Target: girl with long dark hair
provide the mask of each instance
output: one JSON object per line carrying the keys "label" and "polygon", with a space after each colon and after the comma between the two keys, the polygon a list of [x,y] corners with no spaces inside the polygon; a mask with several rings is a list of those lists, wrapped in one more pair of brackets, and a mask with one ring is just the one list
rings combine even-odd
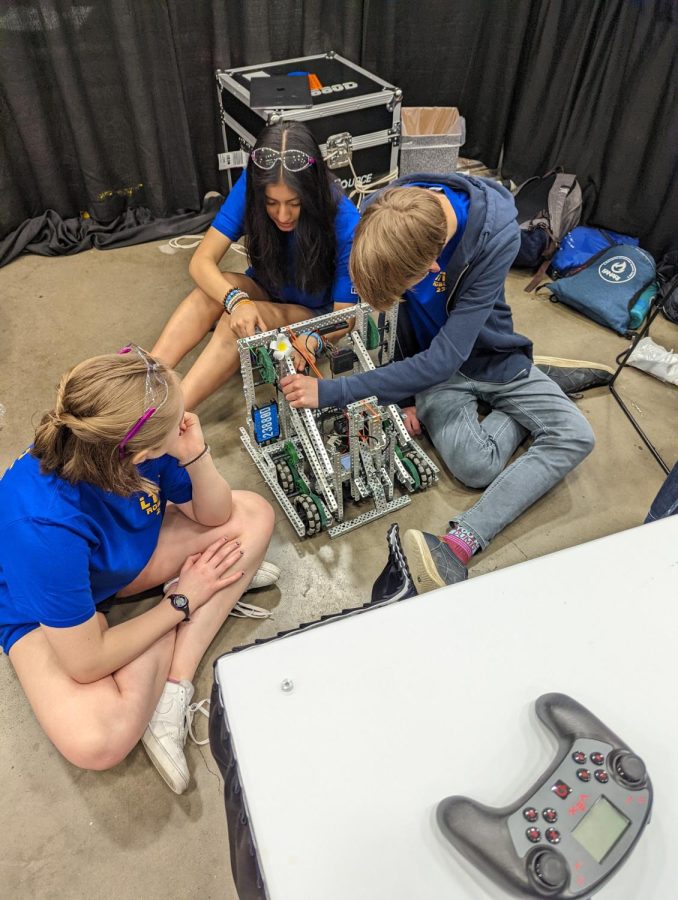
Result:
{"label": "girl with long dark hair", "polygon": [[[284,122],[266,127],[257,140],[246,169],[233,188],[191,260],[189,272],[197,285],[173,313],[151,353],[173,367],[215,326],[212,338],[183,380],[182,387],[187,409],[193,409],[239,369],[237,339],[311,318],[355,302],[347,265],[359,212],[343,194],[324,162],[317,144],[307,127],[295,122]],[[248,253],[251,265],[245,274],[220,271],[219,263],[231,245],[244,234],[248,235]],[[317,348],[317,339],[309,333],[305,344],[313,353]]]}

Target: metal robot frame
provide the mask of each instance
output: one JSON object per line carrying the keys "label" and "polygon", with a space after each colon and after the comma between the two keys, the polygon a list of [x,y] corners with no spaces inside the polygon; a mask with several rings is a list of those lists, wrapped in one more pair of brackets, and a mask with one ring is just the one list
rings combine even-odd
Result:
{"label": "metal robot frame", "polygon": [[[240,429],[242,442],[300,538],[326,529],[331,539],[410,504],[410,493],[427,488],[439,479],[439,469],[406,431],[401,411],[395,404],[380,407],[375,396],[349,404],[345,409],[294,409],[288,404],[278,385],[281,378],[296,371],[289,354],[275,361],[269,345],[280,333],[274,330],[238,340],[248,427]],[[349,326],[348,349],[341,350],[343,375],[375,369],[368,348],[379,351],[379,363],[392,361],[395,349],[397,305],[382,316],[378,327],[370,317],[370,307],[362,303],[280,329],[288,334],[311,329],[324,335]],[[375,508],[348,518],[344,500],[348,497],[357,504],[371,499]],[[256,391],[266,384],[275,395],[262,406],[256,406]],[[333,373],[339,365],[333,351],[327,351]],[[397,482],[407,493],[396,496]]]}

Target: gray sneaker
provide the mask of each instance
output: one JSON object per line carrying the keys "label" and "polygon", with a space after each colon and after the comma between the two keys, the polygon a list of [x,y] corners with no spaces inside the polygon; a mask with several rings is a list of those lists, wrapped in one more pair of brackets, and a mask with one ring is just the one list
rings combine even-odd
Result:
{"label": "gray sneaker", "polygon": [[566,359],[551,357],[534,357],[534,363],[537,368],[554,381],[564,393],[569,395],[576,394],[589,389],[609,384],[615,371],[612,367],[599,363],[582,360]]}
{"label": "gray sneaker", "polygon": [[441,537],[415,529],[411,529],[405,532],[402,542],[405,555],[418,595],[444,586],[458,583],[468,578],[468,570]]}

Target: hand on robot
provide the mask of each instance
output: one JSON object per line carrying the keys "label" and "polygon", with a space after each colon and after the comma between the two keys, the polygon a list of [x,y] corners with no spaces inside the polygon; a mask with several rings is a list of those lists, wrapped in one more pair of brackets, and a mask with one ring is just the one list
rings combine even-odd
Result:
{"label": "hand on robot", "polygon": [[[318,342],[314,336],[310,335],[305,335],[304,341],[306,349],[316,357],[318,346]],[[307,365],[307,362],[301,354],[296,351],[293,354],[293,362],[297,372],[303,372]]]}
{"label": "hand on robot", "polygon": [[405,427],[409,435],[413,437],[420,436],[422,432],[421,424],[416,413],[416,406],[402,408]]}
{"label": "hand on robot", "polygon": [[230,316],[230,326],[232,330],[238,338],[251,337],[259,330],[261,332],[267,332],[269,328],[258,311],[259,307],[256,301],[247,299],[247,301],[242,301],[237,304]]}
{"label": "hand on robot", "polygon": [[281,379],[280,384],[286,399],[293,408],[318,408],[318,383],[317,379],[313,377],[298,374],[294,375],[288,375]]}

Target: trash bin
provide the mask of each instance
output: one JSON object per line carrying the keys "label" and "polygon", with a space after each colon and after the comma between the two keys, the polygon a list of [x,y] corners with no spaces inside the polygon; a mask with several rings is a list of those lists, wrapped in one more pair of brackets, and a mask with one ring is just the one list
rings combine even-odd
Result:
{"label": "trash bin", "polygon": [[455,171],[457,167],[460,146],[465,142],[465,121],[456,107],[402,107],[401,114],[400,175],[424,172],[430,173],[445,174]]}

